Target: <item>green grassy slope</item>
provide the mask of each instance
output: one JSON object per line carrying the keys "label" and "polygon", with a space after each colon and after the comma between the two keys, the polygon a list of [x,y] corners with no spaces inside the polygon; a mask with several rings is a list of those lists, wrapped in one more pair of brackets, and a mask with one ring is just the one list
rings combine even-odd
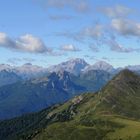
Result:
{"label": "green grassy slope", "polygon": [[97,124],[93,126],[92,126],[86,122],[86,126],[83,124],[78,124],[74,122],[56,123],[50,126],[44,130],[33,139],[36,140],[62,140],[67,138],[69,140],[111,140],[135,140],[139,138],[140,134],[140,122],[135,121],[117,117],[111,116],[106,116],[106,118],[95,119],[91,120]]}

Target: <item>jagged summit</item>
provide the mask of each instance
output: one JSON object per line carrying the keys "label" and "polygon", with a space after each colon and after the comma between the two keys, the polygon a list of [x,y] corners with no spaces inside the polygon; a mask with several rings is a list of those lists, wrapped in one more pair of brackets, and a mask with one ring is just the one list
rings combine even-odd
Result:
{"label": "jagged summit", "polygon": [[[88,63],[83,59],[81,58],[72,58],[74,59],[70,59],[69,62],[77,63],[86,64]],[[67,62],[68,62],[68,61],[67,60]]]}
{"label": "jagged summit", "polygon": [[136,84],[139,83],[140,77],[135,73],[128,69],[125,69],[123,70],[117,74],[114,78],[114,81],[129,82],[130,81],[136,83]]}
{"label": "jagged summit", "polygon": [[104,61],[99,61],[95,63],[95,64],[87,66],[83,71],[84,72],[86,72],[92,70],[101,70],[109,72],[112,72],[114,70],[113,66],[108,63]]}
{"label": "jagged summit", "polygon": [[0,71],[4,70],[9,71],[13,71],[15,67],[13,66],[11,66],[7,64],[0,64]]}
{"label": "jagged summit", "polygon": [[84,59],[76,58],[77,59],[72,59],[65,62],[63,62],[57,65],[52,66],[48,68],[48,71],[53,72],[63,71],[67,71],[71,73],[76,74],[76,75],[80,73],[82,70],[83,69],[87,66],[89,65]]}
{"label": "jagged summit", "polygon": [[108,63],[104,61],[99,61],[95,63],[94,66],[100,66],[98,67],[109,66],[109,64],[112,68],[112,65],[111,65]]}

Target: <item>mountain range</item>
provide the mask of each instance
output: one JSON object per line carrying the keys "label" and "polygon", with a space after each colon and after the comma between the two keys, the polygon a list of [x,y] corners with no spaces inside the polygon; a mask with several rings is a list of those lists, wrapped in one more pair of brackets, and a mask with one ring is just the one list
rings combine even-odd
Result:
{"label": "mountain range", "polygon": [[[28,63],[24,65],[19,67],[15,67],[8,65],[1,64],[0,67],[0,109],[1,107],[0,114],[0,119],[7,119],[19,116],[24,114],[38,111],[44,108],[50,107],[55,104],[63,103],[75,96],[82,94],[86,92],[97,92],[106,85],[108,81],[109,81],[122,70],[125,68],[116,69],[108,63],[102,61],[98,62],[91,66],[82,59],[77,58],[70,60],[49,68],[44,68],[37,66]],[[140,70],[139,71],[140,66],[129,66],[125,67],[139,74]]]}
{"label": "mountain range", "polygon": [[0,64],[0,73],[4,70],[8,72],[12,72],[16,74],[15,75],[19,76],[22,80],[27,80],[37,78],[51,73],[54,72],[66,71],[75,75],[80,75],[81,73],[85,73],[89,71],[96,70],[104,71],[115,74],[119,72],[124,69],[127,69],[140,73],[140,65],[129,66],[117,68],[115,68],[111,65],[108,63],[104,61],[99,61],[92,65],[88,64],[84,59],[76,58],[77,59],[72,59],[61,63],[57,65],[53,65],[49,67],[43,67],[35,65],[30,64],[32,63],[27,63],[21,66],[13,66],[5,64]]}
{"label": "mountain range", "polygon": [[10,84],[15,83],[22,80],[22,78],[16,74],[16,73],[11,71],[1,70],[0,73],[0,87],[5,85],[9,85]]}
{"label": "mountain range", "polygon": [[123,70],[114,77],[99,91],[94,94],[92,93],[86,93],[75,97],[65,103],[61,105],[56,105],[49,108],[36,113],[31,114],[5,121],[0,121],[0,139],[5,140],[40,140],[75,140],[136,140],[140,140],[140,120],[139,122],[140,114],[140,76],[132,71],[127,70]]}
{"label": "mountain range", "polygon": [[0,119],[6,119],[15,117],[24,114],[32,112],[35,112],[47,107],[54,105],[54,104],[63,103],[69,99],[84,92],[98,91],[101,88],[112,78],[112,75],[104,71],[91,71],[87,73],[82,74],[78,76],[75,75],[65,71],[60,71],[62,72],[54,72],[47,76],[26,81],[21,81],[8,85],[7,85],[0,87]]}
{"label": "mountain range", "polygon": [[84,68],[89,66],[89,65],[84,59],[76,58],[77,59],[72,59],[68,61],[60,63],[60,64],[49,67],[48,70],[50,72],[56,72],[63,71],[67,71],[76,75],[80,74],[81,72]]}
{"label": "mountain range", "polygon": [[114,69],[113,66],[108,63],[104,61],[101,61],[97,62],[95,64],[86,66],[82,71],[85,72],[92,70],[102,70],[107,72],[111,72],[115,71],[115,67]]}

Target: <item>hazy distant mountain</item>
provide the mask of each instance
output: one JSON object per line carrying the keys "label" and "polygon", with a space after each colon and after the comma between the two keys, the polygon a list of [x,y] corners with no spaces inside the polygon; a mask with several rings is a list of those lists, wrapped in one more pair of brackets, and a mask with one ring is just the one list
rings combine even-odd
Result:
{"label": "hazy distant mountain", "polygon": [[79,75],[75,75],[65,71],[51,73],[49,76],[41,78],[35,78],[37,79],[21,82],[20,82],[6,86],[0,88],[0,118],[9,118],[23,114],[30,112],[34,112],[44,108],[47,107],[51,106],[58,103],[62,103],[71,98],[77,95],[81,94],[85,92],[94,92],[100,90],[112,77],[113,76],[109,73],[104,71],[97,71],[93,70]]}
{"label": "hazy distant mountain", "polygon": [[86,91],[86,88],[76,84],[72,81],[71,80],[68,72],[57,73],[53,72],[50,76],[23,82],[20,82],[13,84],[1,87],[0,90],[0,119],[15,117],[16,116],[27,113],[37,111],[44,108],[58,103],[62,103],[67,100],[76,95],[82,92]]}
{"label": "hazy distant mountain", "polygon": [[108,63],[104,61],[99,61],[92,65],[89,65],[84,59],[76,58],[77,59],[72,59],[68,61],[64,62],[61,63],[57,65],[53,65],[48,68],[43,67],[35,65],[30,64],[32,63],[27,63],[23,65],[19,66],[12,66],[5,64],[0,64],[0,71],[5,70],[8,72],[12,72],[19,76],[24,80],[33,79],[38,77],[42,77],[48,75],[50,73],[55,72],[66,71],[76,75],[79,75],[83,73],[87,73],[88,71],[97,70],[101,71],[105,71],[112,74],[116,74],[122,70],[126,68],[130,70],[134,71],[138,73],[140,73],[140,65],[128,66],[120,68],[115,68],[111,65]]}
{"label": "hazy distant mountain", "polygon": [[104,61],[101,61],[97,62],[93,65],[91,65],[87,66],[84,70],[83,68],[83,72],[85,72],[93,70],[100,70],[108,72],[113,72],[115,70],[112,65],[111,65],[108,63]]}
{"label": "hazy distant mountain", "polygon": [[102,89],[98,93],[94,94],[86,94],[78,96],[65,103],[62,105],[58,105],[36,113],[22,116],[23,117],[12,119],[13,120],[4,121],[0,123],[0,128],[1,132],[0,135],[0,139],[7,140],[19,140],[17,139],[28,140],[62,140],[67,138],[69,140],[130,140],[140,140],[140,120],[139,122],[140,114],[140,77],[134,73],[128,70],[123,70],[116,76]]}
{"label": "hazy distant mountain", "polygon": [[52,72],[65,71],[78,75],[76,74],[79,74],[82,70],[83,69],[89,65],[84,59],[76,58],[77,59],[72,59],[68,61],[60,63],[60,64],[53,66],[49,67],[48,70],[48,71]]}
{"label": "hazy distant mountain", "polygon": [[79,74],[81,75],[73,77],[72,80],[73,81],[78,84],[83,86],[86,87],[86,88],[88,92],[92,92],[99,91],[111,78],[115,75],[106,71],[100,70],[88,70],[90,71],[86,71]]}
{"label": "hazy distant mountain", "polygon": [[44,68],[40,66],[34,65],[31,64],[31,63],[27,63],[21,66],[13,66],[5,64],[0,64],[0,72],[4,70],[8,72],[10,72],[14,73],[20,77],[24,80],[25,80],[38,77],[43,76],[45,74],[47,74],[47,68]]}
{"label": "hazy distant mountain", "polygon": [[7,64],[0,64],[0,71],[6,70],[7,71],[12,71],[16,68],[15,67]]}
{"label": "hazy distant mountain", "polygon": [[128,65],[130,66],[126,66],[125,68],[135,72],[139,74],[140,74],[140,65]]}
{"label": "hazy distant mountain", "polygon": [[34,65],[31,64],[31,63],[27,63],[21,66],[19,66],[15,68],[15,72],[24,79],[29,79],[38,77],[42,76],[47,73],[47,69],[40,66]]}
{"label": "hazy distant mountain", "polygon": [[20,76],[19,76],[15,73],[11,71],[5,70],[1,70],[0,73],[0,86],[2,86],[10,84],[15,83],[22,80]]}
{"label": "hazy distant mountain", "polygon": [[128,65],[130,66],[126,66],[125,68],[136,71],[139,70],[140,70],[140,65]]}

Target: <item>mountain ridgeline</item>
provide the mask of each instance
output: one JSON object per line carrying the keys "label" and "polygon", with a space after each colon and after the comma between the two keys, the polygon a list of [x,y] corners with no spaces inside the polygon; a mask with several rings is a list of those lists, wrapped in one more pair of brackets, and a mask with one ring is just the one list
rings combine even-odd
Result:
{"label": "mountain ridgeline", "polygon": [[65,71],[60,71],[62,72],[54,72],[47,76],[41,78],[37,78],[32,80],[16,82],[16,83],[4,86],[0,88],[0,119],[6,119],[15,117],[24,114],[41,110],[41,109],[49,107],[55,104],[62,103],[66,102],[66,101],[75,96],[81,94],[85,92],[97,91],[102,87],[111,79],[112,75],[104,71],[91,71],[87,73],[84,73],[78,76],[77,76]]}
{"label": "mountain ridgeline", "polygon": [[[103,61],[98,62],[93,65],[89,65],[85,60],[78,58],[77,59],[73,59],[48,68],[45,68],[30,64],[30,63],[25,64],[22,66],[18,66],[16,67],[8,65],[1,64],[0,67],[0,109],[1,107],[0,114],[0,119],[7,119],[19,116],[28,113],[35,112],[53,105],[63,103],[75,96],[82,94],[86,92],[90,92],[94,93],[99,91],[103,87],[107,84],[108,81],[112,79],[122,68],[115,69],[113,66]],[[139,66],[128,66],[128,68],[138,73],[140,72]]]}
{"label": "mountain ridgeline", "polygon": [[40,111],[40,112],[22,116],[22,117],[0,122],[0,139],[5,140],[40,140],[75,140],[140,140],[140,103],[140,76],[128,70],[123,70],[118,74],[111,80],[98,92],[94,94],[90,93],[83,94],[75,97],[62,105],[56,105],[47,109]]}
{"label": "mountain ridgeline", "polygon": [[[135,72],[140,73],[140,66],[138,65],[131,66],[127,66],[123,68],[115,68],[111,65],[108,63],[104,61],[99,61],[92,65],[88,64],[84,59],[77,58],[75,59],[71,59],[69,60],[56,65],[53,65],[49,67],[43,67],[35,65],[33,65],[30,63],[25,63],[24,65],[18,66],[13,66],[5,64],[0,64],[0,86],[11,84],[19,81],[19,77],[21,81],[22,80],[28,80],[43,77],[50,74],[50,73],[55,72],[57,73],[62,71],[66,71],[72,74],[77,76],[82,74],[83,73],[87,73],[90,71],[104,71],[114,75],[115,74],[126,68]],[[6,71],[9,76],[7,77],[13,76],[14,73],[14,76],[17,76],[9,79],[4,76],[3,75],[3,70],[5,73]]]}
{"label": "mountain ridgeline", "polygon": [[18,82],[22,80],[22,78],[15,73],[11,71],[2,70],[1,72],[0,70],[0,87],[6,85],[12,84]]}
{"label": "mountain ridgeline", "polygon": [[[21,66],[12,66],[4,64],[0,64],[0,87],[4,85],[6,85],[18,82],[20,80],[25,81],[42,77],[45,77],[49,75],[54,72],[58,73],[59,72],[66,71],[76,76],[83,74],[81,73],[86,73],[89,71],[95,70],[98,71],[103,71],[111,73],[113,69],[113,67],[109,64],[105,62],[98,62],[94,65],[89,65],[84,59],[76,58],[77,59],[72,59],[68,61],[60,63],[60,64],[48,67],[48,68],[41,67],[36,65],[32,65],[31,63],[27,63]],[[7,77],[6,75],[7,73]]]}

